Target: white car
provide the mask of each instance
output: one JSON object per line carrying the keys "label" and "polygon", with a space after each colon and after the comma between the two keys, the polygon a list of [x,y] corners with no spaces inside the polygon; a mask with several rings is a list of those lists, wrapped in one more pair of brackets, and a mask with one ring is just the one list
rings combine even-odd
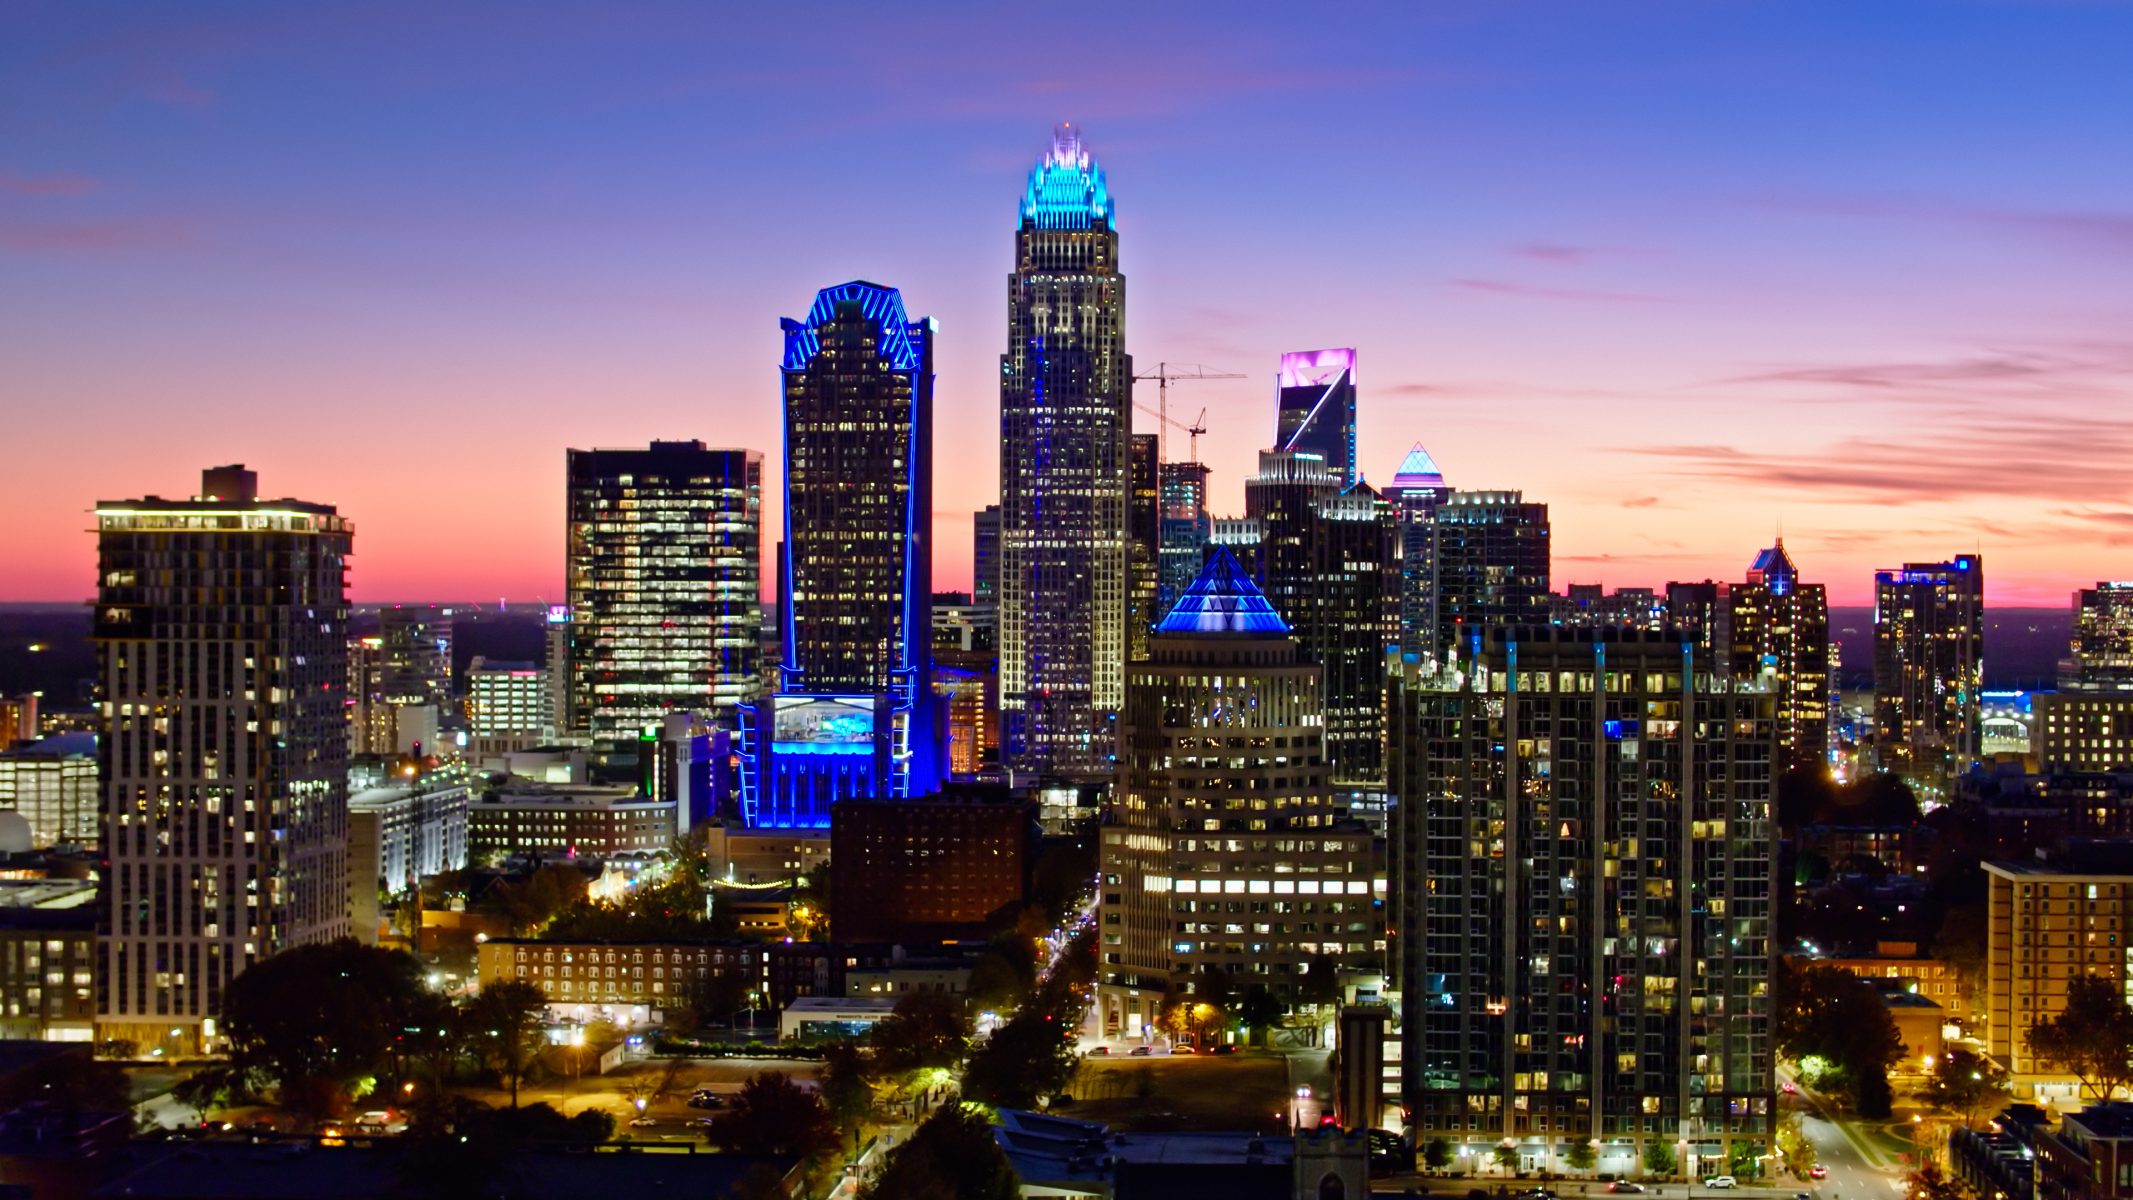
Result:
{"label": "white car", "polygon": [[1735,1177],[1728,1175],[1719,1175],[1703,1179],[1703,1186],[1712,1189],[1733,1189],[1738,1186]]}

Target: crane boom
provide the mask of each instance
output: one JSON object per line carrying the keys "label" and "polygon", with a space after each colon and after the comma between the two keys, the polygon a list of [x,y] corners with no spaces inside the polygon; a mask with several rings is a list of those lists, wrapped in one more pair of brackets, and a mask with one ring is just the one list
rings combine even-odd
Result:
{"label": "crane boom", "polygon": [[1167,415],[1167,388],[1172,381],[1222,379],[1242,379],[1248,376],[1239,373],[1209,370],[1201,364],[1171,364],[1159,362],[1155,372],[1135,375],[1134,380],[1155,380],[1158,384],[1158,405],[1155,411],[1158,421],[1158,463],[1165,460],[1163,444],[1165,426],[1174,425],[1191,435],[1192,454],[1197,460],[1197,436],[1205,431],[1204,424],[1205,410],[1202,411],[1200,420],[1189,426],[1172,421]]}

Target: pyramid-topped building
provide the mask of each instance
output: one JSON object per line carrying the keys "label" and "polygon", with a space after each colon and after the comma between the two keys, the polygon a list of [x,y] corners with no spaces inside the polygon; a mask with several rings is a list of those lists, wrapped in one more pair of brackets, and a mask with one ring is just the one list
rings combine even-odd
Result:
{"label": "pyramid-topped building", "polygon": [[1228,548],[1217,545],[1198,576],[1170,611],[1153,628],[1156,635],[1190,635],[1235,634],[1259,637],[1288,637],[1291,629]]}

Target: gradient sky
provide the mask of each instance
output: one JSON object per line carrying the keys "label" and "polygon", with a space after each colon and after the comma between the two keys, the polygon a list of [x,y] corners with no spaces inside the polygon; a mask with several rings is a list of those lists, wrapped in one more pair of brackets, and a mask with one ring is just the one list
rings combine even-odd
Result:
{"label": "gradient sky", "polygon": [[1874,567],[1982,550],[1993,603],[2062,605],[2072,587],[2133,571],[2133,6],[2115,3],[1722,2],[1291,4],[26,4],[0,5],[0,600],[79,598],[95,582],[89,509],[98,498],[191,493],[202,464],[246,461],[270,492],[336,503],[358,523],[353,587],[358,600],[552,598],[561,590],[563,448],[688,438],[778,451],[779,316],[803,314],[816,288],[858,277],[902,288],[911,311],[940,320],[936,580],[967,584],[969,512],[997,494],[997,385],[1017,198],[1055,120],[1082,125],[1118,200],[1132,354],[1250,375],[1174,388],[1174,416],[1206,410],[1217,511],[1242,512],[1241,479],[1271,436],[1274,363],[1283,349],[1357,345],[1365,474],[1382,484],[1410,443],[1424,441],[1456,487],[1520,488],[1553,506],[1557,584],[1738,577],[1780,524],[1796,560],[1842,604],[1866,600]]}

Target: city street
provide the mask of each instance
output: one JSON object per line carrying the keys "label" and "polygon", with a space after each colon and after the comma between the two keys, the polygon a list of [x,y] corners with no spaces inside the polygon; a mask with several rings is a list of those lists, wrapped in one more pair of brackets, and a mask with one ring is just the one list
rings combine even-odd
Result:
{"label": "city street", "polygon": [[[1823,1101],[1803,1086],[1796,1095],[1781,1097],[1781,1102],[1797,1106],[1801,1116],[1802,1132],[1814,1147],[1818,1162],[1829,1169],[1829,1177],[1812,1183],[1811,1190],[1818,1200],[1889,1200],[1904,1193],[1904,1173],[1900,1166],[1873,1147],[1866,1133],[1839,1120]],[[1782,1081],[1795,1082],[1789,1074],[1781,1072]]]}

